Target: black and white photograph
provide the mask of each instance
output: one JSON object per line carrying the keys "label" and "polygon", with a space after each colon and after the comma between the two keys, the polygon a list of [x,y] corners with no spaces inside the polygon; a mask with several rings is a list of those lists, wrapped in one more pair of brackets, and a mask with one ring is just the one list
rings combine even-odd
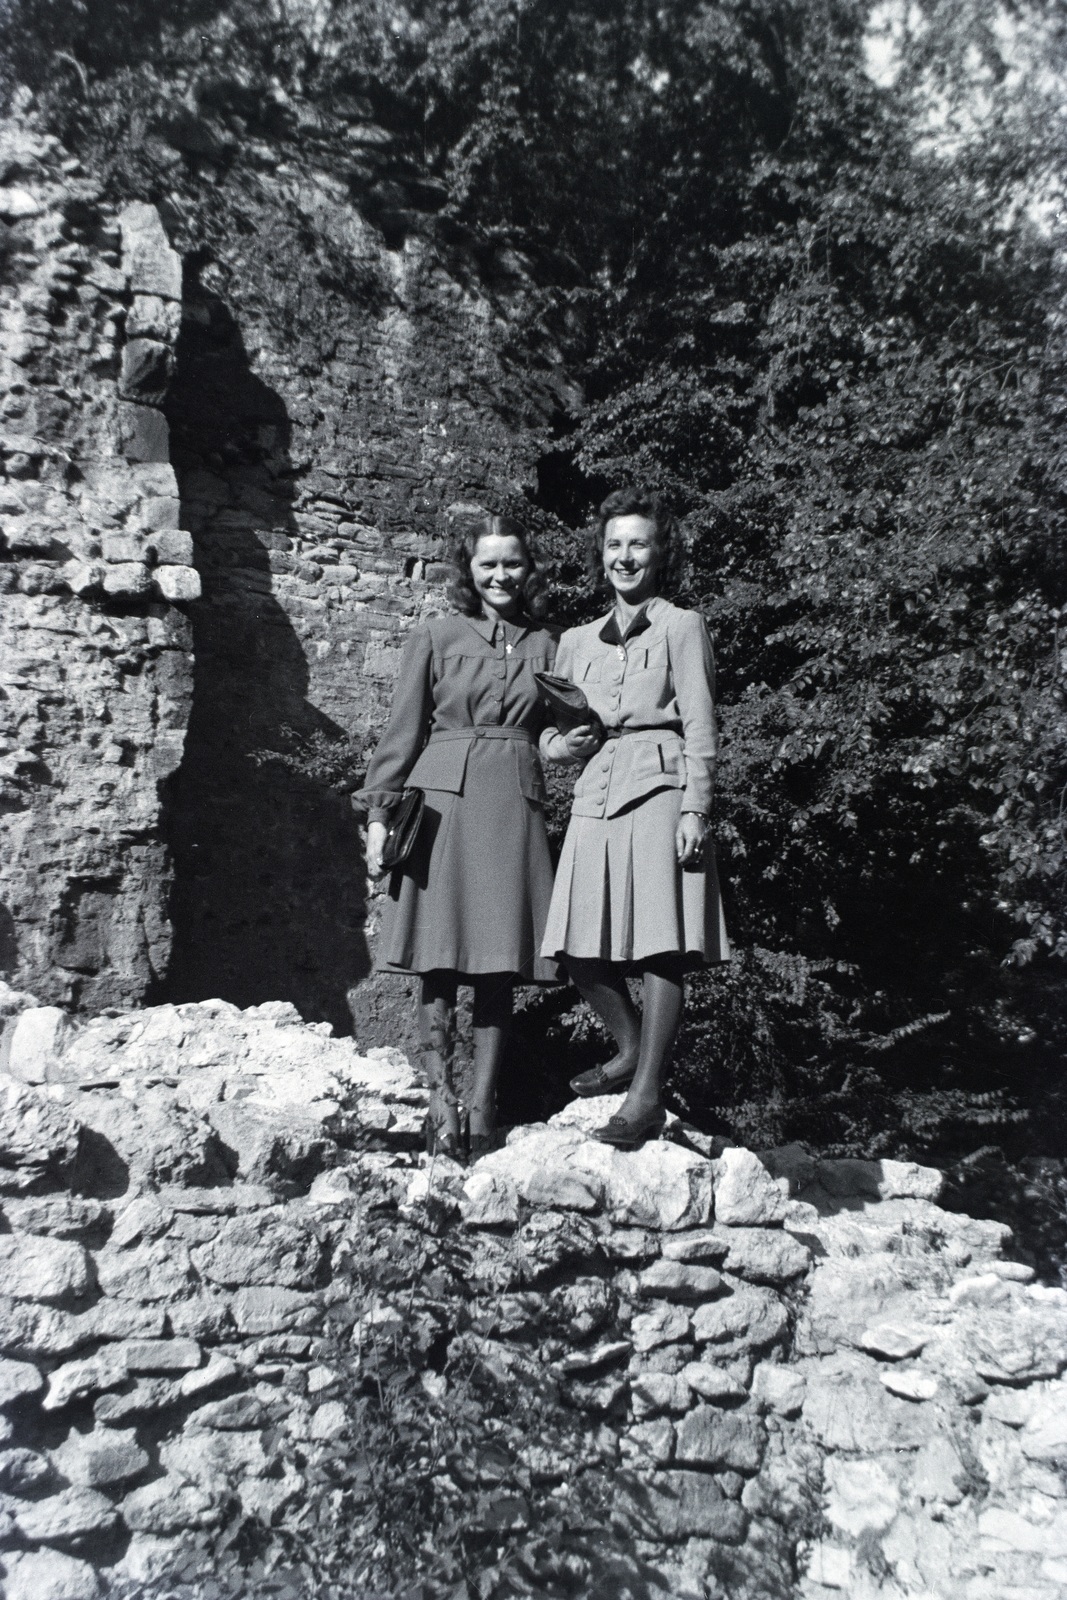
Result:
{"label": "black and white photograph", "polygon": [[1067,9],[1062,0],[0,0],[0,1600],[1067,1600]]}

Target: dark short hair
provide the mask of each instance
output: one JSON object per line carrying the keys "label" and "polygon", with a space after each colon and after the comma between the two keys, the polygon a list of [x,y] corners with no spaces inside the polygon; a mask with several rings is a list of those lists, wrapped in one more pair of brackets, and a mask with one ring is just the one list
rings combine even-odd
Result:
{"label": "dark short hair", "polygon": [[470,569],[479,541],[486,536],[513,537],[521,544],[530,566],[521,594],[521,606],[530,617],[541,618],[547,608],[547,598],[535,548],[529,533],[516,519],[506,516],[488,514],[478,519],[462,524],[452,538],[448,556],[455,571],[448,592],[450,603],[463,615],[476,616],[481,614],[481,600],[474,586]]}
{"label": "dark short hair", "polygon": [[602,563],[607,523],[617,517],[636,515],[647,519],[654,525],[653,544],[658,556],[657,571],[657,593],[674,594],[681,588],[684,571],[685,550],[678,521],[660,493],[637,487],[619,489],[609,495],[600,505],[596,521],[589,534],[588,567],[590,578],[601,587],[607,586]]}

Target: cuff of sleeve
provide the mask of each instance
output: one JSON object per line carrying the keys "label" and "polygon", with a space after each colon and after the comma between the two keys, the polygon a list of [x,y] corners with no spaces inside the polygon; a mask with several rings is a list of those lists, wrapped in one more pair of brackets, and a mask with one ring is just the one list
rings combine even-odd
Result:
{"label": "cuff of sleeve", "polygon": [[389,819],[390,813],[388,810],[380,807],[367,807],[366,812],[366,819],[368,823],[375,822],[387,823]]}
{"label": "cuff of sleeve", "polygon": [[393,809],[400,803],[402,797],[398,792],[358,790],[350,798],[354,810],[365,813],[368,820],[385,821]]}
{"label": "cuff of sleeve", "polygon": [[711,807],[711,790],[710,785],[697,785],[690,781],[683,793],[681,807],[682,812],[692,812],[700,814],[706,817],[710,815]]}

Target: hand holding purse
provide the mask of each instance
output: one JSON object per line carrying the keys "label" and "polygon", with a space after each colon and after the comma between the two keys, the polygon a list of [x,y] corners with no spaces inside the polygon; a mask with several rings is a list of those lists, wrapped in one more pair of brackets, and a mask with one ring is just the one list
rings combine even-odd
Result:
{"label": "hand holding purse", "polygon": [[394,869],[404,863],[413,851],[424,814],[424,794],[422,789],[406,789],[399,803],[388,816],[386,839],[382,848],[381,861],[383,873]]}
{"label": "hand holding purse", "polygon": [[603,732],[603,725],[599,716],[592,710],[582,689],[568,679],[550,672],[535,671],[533,675],[541,698],[549,711],[558,730],[565,734],[578,727],[591,726]]}

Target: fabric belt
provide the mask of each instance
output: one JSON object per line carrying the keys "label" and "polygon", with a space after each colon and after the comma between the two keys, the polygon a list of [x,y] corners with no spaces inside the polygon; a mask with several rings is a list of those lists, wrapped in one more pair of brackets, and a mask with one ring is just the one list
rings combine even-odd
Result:
{"label": "fabric belt", "polygon": [[442,730],[431,732],[429,740],[429,744],[462,740],[489,739],[516,740],[534,743],[533,735],[523,727],[489,725],[450,730]]}
{"label": "fabric belt", "polygon": [[682,738],[681,732],[666,725],[629,725],[620,727],[604,727],[605,740],[611,740],[635,734],[654,733]]}

